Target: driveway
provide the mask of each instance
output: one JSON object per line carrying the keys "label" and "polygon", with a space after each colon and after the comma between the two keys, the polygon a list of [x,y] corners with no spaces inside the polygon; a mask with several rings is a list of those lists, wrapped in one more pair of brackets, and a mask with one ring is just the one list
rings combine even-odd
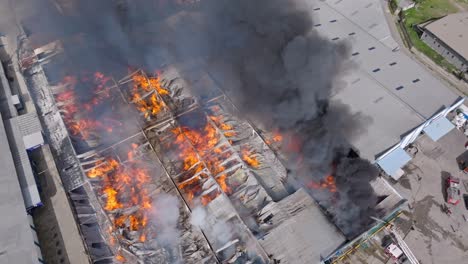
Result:
{"label": "driveway", "polygon": [[[441,206],[445,204],[444,181],[449,174],[461,178],[463,183],[468,183],[468,176],[460,171],[456,160],[465,150],[464,145],[467,139],[462,132],[455,129],[437,142],[433,141],[425,135],[421,136],[415,143],[418,151],[415,157],[404,169],[407,174],[394,186],[408,201],[408,208],[396,223],[399,228],[406,234],[405,241],[419,260],[423,263],[465,263],[468,256],[468,224],[465,220],[468,216],[468,212],[464,207],[464,202],[452,207],[453,214],[449,216],[442,211]],[[462,185],[461,190],[463,194],[468,192]]]}

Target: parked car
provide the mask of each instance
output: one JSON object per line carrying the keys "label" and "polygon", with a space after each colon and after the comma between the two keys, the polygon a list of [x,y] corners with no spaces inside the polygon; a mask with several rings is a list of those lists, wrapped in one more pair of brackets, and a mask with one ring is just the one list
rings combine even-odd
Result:
{"label": "parked car", "polygon": [[395,263],[401,264],[403,263],[407,263],[407,259],[408,260],[406,256],[400,247],[395,243],[390,243],[385,249],[385,253],[393,259]]}
{"label": "parked car", "polygon": [[460,183],[460,179],[456,177],[452,176],[447,177],[446,185],[447,199],[447,203],[455,205],[457,205],[460,201],[461,196],[459,187]]}

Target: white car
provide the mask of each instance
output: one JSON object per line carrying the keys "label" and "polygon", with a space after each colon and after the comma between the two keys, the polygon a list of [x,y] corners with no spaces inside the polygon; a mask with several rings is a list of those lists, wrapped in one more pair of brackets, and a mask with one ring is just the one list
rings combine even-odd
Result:
{"label": "white car", "polygon": [[394,243],[392,243],[386,247],[385,250],[386,254],[390,256],[395,262],[396,263],[400,264],[401,263],[406,263],[407,259],[407,257],[406,256],[398,245]]}

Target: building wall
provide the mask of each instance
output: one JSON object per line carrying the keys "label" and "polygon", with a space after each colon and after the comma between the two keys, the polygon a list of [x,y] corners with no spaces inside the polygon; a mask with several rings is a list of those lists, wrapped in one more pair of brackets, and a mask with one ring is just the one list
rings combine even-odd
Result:
{"label": "building wall", "polygon": [[425,29],[420,39],[428,45],[434,50],[441,55],[448,61],[458,69],[467,72],[468,70],[468,62],[461,56],[453,50],[447,45],[442,41],[440,40],[430,32]]}

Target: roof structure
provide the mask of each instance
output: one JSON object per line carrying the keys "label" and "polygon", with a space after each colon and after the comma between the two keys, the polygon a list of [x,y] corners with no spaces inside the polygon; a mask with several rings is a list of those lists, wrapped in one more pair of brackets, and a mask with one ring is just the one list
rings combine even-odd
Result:
{"label": "roof structure", "polygon": [[399,0],[398,5],[401,8],[405,10],[406,8],[410,8],[414,6],[415,4],[416,3],[412,0]]}
{"label": "roof structure", "polygon": [[40,145],[45,144],[42,135],[42,128],[36,112],[33,112],[25,114],[15,117],[15,118],[22,136],[24,143],[26,149],[30,149]]}
{"label": "roof structure", "polygon": [[385,157],[378,161],[379,166],[389,175],[394,176],[397,174],[398,170],[411,160],[411,158],[406,152],[406,151],[401,148],[397,147],[392,151],[385,156]]}
{"label": "roof structure", "polygon": [[38,206],[41,202],[35,179],[33,173],[28,155],[26,149],[22,134],[18,121],[17,117],[6,119],[4,123],[10,145],[11,154],[12,154],[16,170],[25,202],[25,205],[28,209],[32,207]]}
{"label": "roof structure", "polygon": [[352,69],[341,78],[347,84],[335,92],[333,99],[348,105],[353,113],[360,113],[371,120],[366,128],[367,132],[356,138],[350,138],[351,143],[359,150],[361,156],[372,161],[380,154],[400,141],[401,137],[435,114],[442,109],[453,104],[459,96],[424,68],[424,67],[396,49],[397,45],[391,36],[382,8],[378,0],[332,0],[319,1],[308,1],[315,25],[314,29],[321,35],[331,41],[342,41],[350,44],[351,50],[350,58],[358,67]]}
{"label": "roof structure", "polygon": [[434,21],[425,25],[424,28],[429,31],[439,39],[449,46],[452,49],[467,60],[468,60],[468,30],[467,32],[468,25],[468,12],[464,12],[460,13],[450,14],[440,19]]}
{"label": "roof structure", "polygon": [[22,194],[15,169],[15,165],[11,156],[8,142],[3,124],[3,122],[0,122],[0,149],[2,152],[0,156],[0,211],[4,213],[0,220],[0,263],[37,263],[38,260],[33,237],[30,227]]}
{"label": "roof structure", "polygon": [[263,248],[268,252],[274,253],[274,258],[281,261],[281,263],[316,263],[321,259],[325,258],[345,242],[345,237],[327,218],[316,203],[304,189],[299,189],[298,191],[277,203],[266,212],[264,214],[268,216],[270,212],[273,217],[269,220],[276,226],[261,239],[259,241]]}
{"label": "roof structure", "polygon": [[445,117],[440,117],[432,122],[432,123],[423,130],[432,140],[436,141],[451,131],[455,126]]}

